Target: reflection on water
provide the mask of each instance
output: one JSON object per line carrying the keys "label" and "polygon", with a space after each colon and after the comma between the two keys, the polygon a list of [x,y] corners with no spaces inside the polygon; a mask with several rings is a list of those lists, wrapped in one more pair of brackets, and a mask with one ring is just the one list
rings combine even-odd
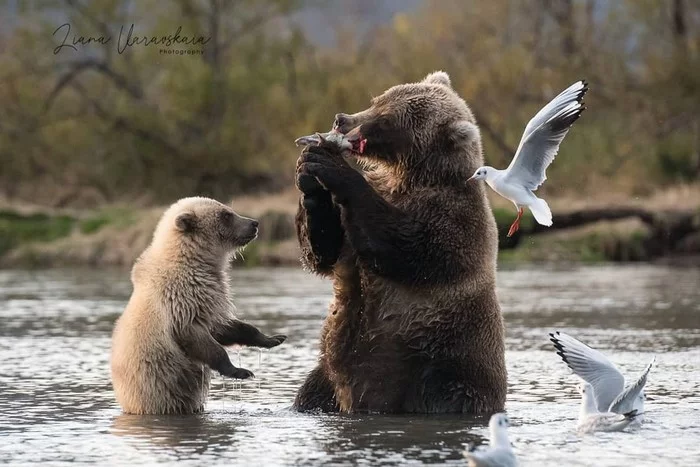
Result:
{"label": "reflection on water", "polygon": [[[406,464],[415,463],[463,464],[461,454],[465,444],[486,442],[486,417],[446,416],[352,416],[296,414],[289,409],[298,386],[316,361],[317,339],[331,291],[329,283],[297,270],[283,269],[234,270],[233,279],[239,315],[264,330],[286,333],[290,340],[272,351],[230,350],[231,357],[256,373],[255,381],[234,382],[215,375],[206,414],[180,417],[122,415],[115,403],[109,379],[109,354],[111,327],[128,299],[130,287],[125,271],[0,271],[0,463],[66,462],[136,464],[179,461],[196,465],[215,463],[238,465]],[[507,358],[510,386],[507,407],[512,422],[511,439],[524,465],[696,465],[700,456],[700,319],[700,269],[607,266],[595,267],[519,268],[499,271],[499,294],[507,325]],[[578,405],[574,379],[552,350],[546,334],[555,329],[567,331],[609,355],[625,374],[633,376],[641,372],[654,353],[658,356],[648,384],[647,421],[639,432],[578,437],[573,431]]]}

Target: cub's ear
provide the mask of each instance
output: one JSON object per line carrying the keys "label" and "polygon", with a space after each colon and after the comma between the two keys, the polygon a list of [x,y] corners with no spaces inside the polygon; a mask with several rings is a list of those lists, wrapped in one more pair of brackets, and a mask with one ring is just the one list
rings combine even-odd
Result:
{"label": "cub's ear", "polygon": [[466,120],[459,120],[450,124],[448,130],[451,139],[456,145],[460,145],[478,143],[481,139],[479,127],[476,124]]}
{"label": "cub's ear", "polygon": [[193,231],[196,227],[197,220],[195,214],[191,212],[186,212],[178,215],[175,220],[175,225],[178,230],[184,233],[188,233]]}
{"label": "cub's ear", "polygon": [[437,71],[427,75],[423,80],[423,83],[444,85],[451,88],[451,81],[449,76],[446,72],[442,71]]}

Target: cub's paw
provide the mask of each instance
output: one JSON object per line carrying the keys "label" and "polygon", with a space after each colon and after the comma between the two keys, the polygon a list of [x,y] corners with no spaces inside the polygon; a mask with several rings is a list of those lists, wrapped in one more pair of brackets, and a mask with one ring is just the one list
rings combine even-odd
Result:
{"label": "cub's paw", "polygon": [[287,335],[275,335],[273,336],[267,337],[265,344],[265,345],[262,346],[265,348],[270,348],[275,347],[281,344],[287,339]]}
{"label": "cub's paw", "polygon": [[251,371],[241,368],[237,368],[229,375],[228,376],[235,379],[247,379],[255,376],[254,375]]}

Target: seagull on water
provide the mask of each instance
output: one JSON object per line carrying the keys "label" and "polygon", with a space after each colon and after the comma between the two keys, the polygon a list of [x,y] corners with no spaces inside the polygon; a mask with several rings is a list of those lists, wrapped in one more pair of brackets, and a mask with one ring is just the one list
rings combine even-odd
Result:
{"label": "seagull on water", "polygon": [[590,433],[598,431],[610,432],[617,431],[621,431],[630,425],[640,413],[636,409],[624,414],[620,414],[611,412],[600,412],[596,405],[595,393],[592,385],[586,382],[582,382],[579,386],[579,391],[582,397],[581,405],[577,429],[578,433]]}
{"label": "seagull on water", "polygon": [[490,445],[487,449],[476,451],[465,451],[464,454],[468,461],[468,467],[515,467],[519,465],[518,461],[513,451],[509,441],[507,430],[509,423],[508,416],[504,413],[496,413],[491,418],[489,423],[490,437]]}
{"label": "seagull on water", "polygon": [[527,125],[515,155],[507,169],[499,170],[489,166],[480,167],[469,180],[484,180],[494,191],[515,204],[518,214],[508,233],[508,238],[517,231],[525,207],[529,207],[535,219],[540,225],[552,226],[552,214],[546,201],[535,196],[533,192],[546,180],[546,169],[553,161],[558,152],[559,146],[573,124],[585,109],[582,100],[588,89],[588,83],[581,79],[562,92],[538,112]]}
{"label": "seagull on water", "polygon": [[549,335],[557,353],[575,374],[593,387],[594,399],[597,410],[601,412],[611,412],[619,414],[624,414],[636,410],[638,414],[635,420],[637,425],[641,423],[643,418],[645,394],[644,389],[648,375],[655,361],[655,356],[635,382],[625,387],[625,378],[616,366],[600,352],[590,347],[567,334],[558,331]]}

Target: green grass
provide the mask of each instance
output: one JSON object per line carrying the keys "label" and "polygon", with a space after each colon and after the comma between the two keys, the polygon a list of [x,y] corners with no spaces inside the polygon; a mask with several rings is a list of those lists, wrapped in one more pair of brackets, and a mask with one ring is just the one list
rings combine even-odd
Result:
{"label": "green grass", "polygon": [[603,229],[584,233],[574,233],[554,236],[545,234],[532,236],[526,235],[515,249],[503,249],[499,251],[499,262],[557,261],[573,261],[585,263],[596,263],[608,261],[637,261],[647,259],[648,254],[645,243],[648,238],[649,232],[642,230],[636,230],[626,233]]}
{"label": "green grass", "polygon": [[32,214],[26,215],[9,210],[0,210],[0,256],[21,245],[36,242],[51,242],[69,236],[76,228],[82,233],[88,235],[96,233],[106,226],[112,226],[121,229],[133,224],[137,218],[137,212],[131,209],[119,207],[110,207],[101,210],[84,219],[78,219],[65,215]]}
{"label": "green grass", "polygon": [[81,221],[79,225],[81,233],[86,234],[91,234],[95,233],[107,225],[121,229],[133,224],[136,220],[137,216],[135,211],[131,209],[123,207],[109,207],[101,210],[90,217]]}
{"label": "green grass", "polygon": [[40,214],[24,215],[11,211],[0,211],[0,254],[3,254],[22,243],[35,242],[50,242],[68,236],[75,226],[76,220],[72,217],[63,215],[57,216],[49,216],[45,214]]}
{"label": "green grass", "polygon": [[81,233],[86,234],[91,234],[96,232],[109,223],[109,218],[100,215],[80,221],[80,229]]}

